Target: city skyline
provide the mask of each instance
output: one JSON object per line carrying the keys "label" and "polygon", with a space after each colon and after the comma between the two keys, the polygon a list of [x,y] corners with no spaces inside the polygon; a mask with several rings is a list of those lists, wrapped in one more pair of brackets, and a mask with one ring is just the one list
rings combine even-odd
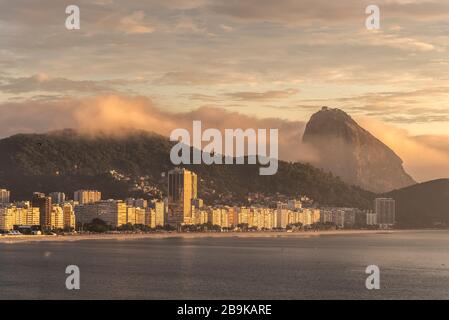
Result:
{"label": "city skyline", "polygon": [[198,196],[198,177],[195,173],[184,168],[176,167],[168,172],[166,198],[150,200],[129,198],[122,200],[111,199],[103,200],[101,191],[88,189],[77,190],[73,194],[73,200],[69,200],[63,192],[52,192],[49,197],[45,193],[34,192],[31,201],[10,202],[10,190],[0,189],[3,196],[0,205],[0,231],[7,232],[13,230],[35,230],[39,226],[41,232],[64,230],[70,232],[78,230],[82,233],[84,225],[97,224],[105,224],[104,232],[112,228],[123,228],[127,226],[140,226],[153,229],[170,227],[177,231],[190,230],[192,226],[207,226],[224,230],[236,230],[245,231],[252,228],[262,231],[289,229],[298,231],[302,228],[316,229],[325,228],[363,228],[377,226],[382,229],[391,229],[396,223],[395,210],[396,204],[393,198],[375,198],[373,210],[362,210],[358,208],[318,206],[302,206],[310,200],[307,196],[291,198],[287,201],[273,201],[260,204],[237,205],[233,203],[221,205],[207,205]]}

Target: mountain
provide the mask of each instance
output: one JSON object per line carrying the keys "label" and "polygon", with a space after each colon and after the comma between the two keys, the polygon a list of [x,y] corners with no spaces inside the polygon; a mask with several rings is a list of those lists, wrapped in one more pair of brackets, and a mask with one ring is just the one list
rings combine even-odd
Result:
{"label": "mountain", "polygon": [[311,163],[315,166],[331,172],[339,177],[348,184],[359,186],[363,189],[378,193],[386,192],[408,186],[416,183],[405,171],[402,165],[402,160],[388,147],[366,130],[361,127],[347,114],[342,110],[323,107],[321,111],[314,114],[307,124],[303,137],[303,142],[311,146],[317,152],[317,160]]}
{"label": "mountain", "polygon": [[403,227],[422,227],[424,226],[431,227],[435,225],[442,224],[449,226],[449,179],[440,179],[414,185],[387,193],[385,196],[394,198],[396,201],[396,218]]}
{"label": "mountain", "polygon": [[[154,134],[138,131],[117,138],[102,134],[87,136],[72,130],[66,130],[45,134],[19,134],[0,140],[0,187],[10,189],[14,200],[29,199],[34,191],[48,192],[62,191],[71,196],[75,190],[83,188],[93,188],[101,190],[105,198],[125,198],[129,196],[159,196],[166,191],[167,179],[164,173],[173,168],[169,155],[172,144],[167,138]],[[306,164],[284,162],[280,161],[278,173],[272,176],[260,176],[258,165],[192,165],[187,167],[199,175],[199,194],[208,204],[238,202],[245,203],[249,192],[260,193],[269,196],[280,194],[288,196],[306,195],[324,205],[349,206],[364,208],[371,208],[374,195],[357,187],[349,186],[333,175]]]}

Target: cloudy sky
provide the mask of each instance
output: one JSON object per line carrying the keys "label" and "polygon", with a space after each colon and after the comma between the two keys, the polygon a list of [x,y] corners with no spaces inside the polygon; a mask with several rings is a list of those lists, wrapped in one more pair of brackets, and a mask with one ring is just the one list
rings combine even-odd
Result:
{"label": "cloudy sky", "polygon": [[[157,1],[119,0],[0,0],[0,138],[19,132],[43,131],[67,127],[90,129],[108,129],[115,123],[165,133],[181,118],[204,117],[218,127],[240,124],[274,124],[283,128],[288,141],[301,134],[305,121],[323,105],[342,108],[393,149],[404,159],[407,170],[420,181],[449,175],[449,0],[340,0],[161,0]],[[81,30],[66,30],[66,5],[79,5],[81,13]],[[380,6],[381,22],[380,30],[367,30],[365,9],[370,3]],[[285,152],[283,158],[294,160],[298,158],[297,152]]]}

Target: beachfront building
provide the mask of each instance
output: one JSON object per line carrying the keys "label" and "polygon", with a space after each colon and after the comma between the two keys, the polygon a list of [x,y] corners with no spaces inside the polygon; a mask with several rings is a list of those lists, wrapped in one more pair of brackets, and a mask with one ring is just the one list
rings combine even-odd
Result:
{"label": "beachfront building", "polygon": [[350,228],[355,226],[356,222],[357,215],[361,214],[360,210],[356,208],[332,207],[321,208],[321,212],[320,223],[332,223],[339,228]]}
{"label": "beachfront building", "polygon": [[65,203],[62,208],[63,208],[63,212],[64,228],[69,229],[75,229],[76,225],[76,219],[73,205],[71,204],[73,203]]}
{"label": "beachfront building", "polygon": [[193,215],[194,219],[192,223],[193,224],[199,225],[206,224],[209,222],[209,210],[211,210],[207,207],[204,207],[198,208],[194,206],[193,209]]}
{"label": "beachfront building", "polygon": [[366,213],[366,225],[368,226],[372,226],[377,225],[377,214],[375,212],[371,212],[371,211]]}
{"label": "beachfront building", "polygon": [[48,196],[47,197],[44,193],[36,192],[34,194],[33,192],[32,203],[32,207],[36,207],[39,208],[40,214],[40,225],[44,228],[51,228],[51,224],[52,204],[52,198]]}
{"label": "beachfront building", "polygon": [[51,214],[51,229],[63,229],[64,227],[64,217],[63,208],[59,206],[53,206]]}
{"label": "beachfront building", "polygon": [[238,218],[238,224],[248,224],[249,218],[250,209],[245,207],[237,207],[236,212],[237,210]]}
{"label": "beachfront building", "polygon": [[145,215],[145,208],[142,208],[139,207],[135,208],[135,224],[140,225],[145,225],[145,220],[146,222]]}
{"label": "beachfront building", "polygon": [[18,207],[14,205],[11,205],[7,207],[0,207],[0,230],[6,231],[13,230],[14,226],[34,226],[40,224],[40,213],[39,208],[29,207]]}
{"label": "beachfront building", "polygon": [[145,209],[145,215],[144,222],[145,220],[145,225],[151,228],[164,227],[165,225],[165,203],[162,201],[154,201],[152,202],[151,202],[150,206]]}
{"label": "beachfront building", "polygon": [[197,175],[189,170],[182,168],[177,168],[168,172],[168,210],[167,223],[175,227],[179,227],[183,224],[192,224],[194,219],[193,214],[193,208],[192,204],[197,197]]}
{"label": "beachfront building", "polygon": [[273,224],[274,228],[280,229],[284,229],[287,227],[288,223],[288,215],[289,211],[286,207],[278,205],[278,207],[275,212],[274,216],[274,220]]}
{"label": "beachfront building", "polygon": [[127,223],[127,208],[126,203],[120,200],[114,200],[105,200],[95,203],[91,203],[80,205],[75,206],[75,214],[77,222],[82,224],[91,222],[95,219],[100,219],[112,226],[118,227],[123,225]]}
{"label": "beachfront building", "polygon": [[377,220],[378,224],[381,229],[387,229],[392,227],[395,223],[395,200],[391,198],[376,198],[374,201],[374,210],[377,215]]}
{"label": "beachfront building", "polygon": [[126,223],[129,224],[135,225],[136,223],[136,209],[135,207],[131,207],[127,206],[127,211],[126,209],[127,214]]}
{"label": "beachfront building", "polygon": [[13,230],[14,222],[14,217],[13,210],[12,208],[0,207],[0,230],[4,231],[8,231]]}

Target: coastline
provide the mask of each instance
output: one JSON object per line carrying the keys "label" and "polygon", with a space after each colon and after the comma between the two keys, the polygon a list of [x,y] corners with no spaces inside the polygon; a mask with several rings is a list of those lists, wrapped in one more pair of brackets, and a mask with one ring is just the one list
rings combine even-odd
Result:
{"label": "coastline", "polygon": [[241,238],[276,238],[280,237],[299,238],[307,238],[319,236],[359,235],[386,234],[414,231],[421,231],[419,230],[330,230],[332,231],[284,232],[202,232],[204,233],[174,232],[146,233],[138,234],[87,234],[65,235],[52,236],[48,235],[40,235],[4,236],[0,237],[0,244],[12,244],[28,242],[70,242],[92,240],[112,240],[123,241],[147,239],[157,239],[180,238],[190,239],[201,238],[230,238],[234,237]]}

